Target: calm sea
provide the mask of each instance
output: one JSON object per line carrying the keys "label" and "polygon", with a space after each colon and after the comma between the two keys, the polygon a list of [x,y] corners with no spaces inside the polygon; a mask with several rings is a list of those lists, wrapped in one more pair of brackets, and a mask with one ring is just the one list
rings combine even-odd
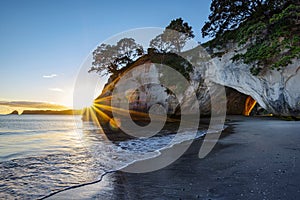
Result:
{"label": "calm sea", "polygon": [[[167,146],[174,137],[171,135],[160,137],[145,138],[115,143],[114,144],[104,138],[101,129],[88,122],[82,123],[80,116],[32,115],[9,115],[5,116],[0,116],[0,199],[31,199],[40,198],[56,191],[63,190],[68,187],[97,180],[107,171],[117,170],[137,160],[146,159],[160,154],[158,150]],[[188,131],[179,138],[177,144],[191,138]],[[199,131],[198,138],[204,133]]]}

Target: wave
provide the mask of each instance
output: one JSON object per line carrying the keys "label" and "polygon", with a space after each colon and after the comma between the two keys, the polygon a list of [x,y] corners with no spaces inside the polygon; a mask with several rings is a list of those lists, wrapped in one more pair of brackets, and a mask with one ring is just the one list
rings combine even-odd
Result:
{"label": "wave", "polygon": [[[137,162],[149,159],[155,158],[160,155],[162,151],[189,140],[199,139],[204,137],[207,131],[198,131],[196,135],[188,131],[178,134],[180,135],[175,142],[174,140],[170,146],[165,144],[170,144],[170,140],[174,139],[175,134],[167,135],[163,136],[159,136],[148,138],[135,139],[126,141],[120,142],[116,145],[120,152],[123,150],[130,152],[135,151],[143,154],[143,156],[139,158],[130,161],[129,159],[120,166],[112,170],[106,171],[100,175],[100,176],[97,180],[76,185],[68,187],[41,197],[40,199],[45,199],[54,196],[58,194],[69,190],[86,186],[91,185],[98,183],[102,181],[104,176],[108,174],[114,173],[123,169]],[[153,153],[148,154],[145,157],[145,153],[148,153],[151,152]],[[127,155],[123,155],[128,158]]]}
{"label": "wave", "polygon": [[[106,139],[100,128],[89,124],[85,124],[80,127],[68,126],[64,128],[65,121],[55,122],[55,126],[51,129],[46,119],[45,122],[37,125],[37,123],[27,124],[25,128],[16,130],[4,130],[5,126],[0,130],[0,134],[6,146],[1,147],[2,154],[0,158],[1,177],[5,179],[5,184],[0,185],[0,190],[6,189],[2,195],[12,198],[18,197],[27,198],[44,198],[71,189],[100,182],[105,174],[110,173],[124,169],[133,163],[157,157],[164,150],[187,141],[204,137],[207,131],[201,130],[196,133],[188,129],[176,134],[166,133],[148,138],[142,138],[116,142],[112,142]],[[30,184],[36,190],[31,190],[25,186]],[[16,140],[20,143],[15,144]],[[40,129],[35,130],[36,127]],[[19,128],[15,126],[15,129]]]}

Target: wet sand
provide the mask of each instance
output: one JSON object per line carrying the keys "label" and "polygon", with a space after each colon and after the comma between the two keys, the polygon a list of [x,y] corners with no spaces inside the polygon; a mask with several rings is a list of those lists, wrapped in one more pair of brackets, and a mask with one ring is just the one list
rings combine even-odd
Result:
{"label": "wet sand", "polygon": [[93,184],[65,191],[57,194],[50,198],[55,199],[156,199],[299,199],[300,193],[300,121],[283,121],[275,118],[257,117],[228,116],[228,123],[229,127],[223,132],[221,138],[209,155],[202,159],[198,159],[198,153],[202,140],[195,141],[185,154],[179,159],[169,166],[160,170],[148,173],[138,174],[127,173],[119,171],[106,174],[100,182]]}

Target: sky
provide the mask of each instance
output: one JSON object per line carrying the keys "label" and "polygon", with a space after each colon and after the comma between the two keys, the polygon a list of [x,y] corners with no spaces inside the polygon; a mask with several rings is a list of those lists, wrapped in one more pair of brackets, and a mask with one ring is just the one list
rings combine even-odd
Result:
{"label": "sky", "polygon": [[201,38],[201,29],[209,14],[210,0],[189,0],[183,1],[173,0],[169,1],[155,0],[147,1],[85,0],[5,0],[0,0],[0,101],[5,104],[4,102],[16,101],[47,102],[71,107],[73,103],[73,92],[76,79],[81,66],[94,49],[102,42],[119,33],[133,29],[147,27],[166,27],[172,19],[181,17],[192,26],[198,42],[203,42],[207,40]]}

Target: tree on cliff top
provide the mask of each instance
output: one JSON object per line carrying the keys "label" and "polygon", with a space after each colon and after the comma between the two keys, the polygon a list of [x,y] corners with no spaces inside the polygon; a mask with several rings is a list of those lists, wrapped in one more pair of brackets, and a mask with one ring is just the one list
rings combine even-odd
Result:
{"label": "tree on cliff top", "polygon": [[163,33],[157,36],[157,37],[150,41],[150,47],[155,49],[159,51],[160,52],[181,52],[183,48],[188,40],[195,37],[192,30],[192,27],[188,25],[188,23],[183,21],[181,17],[171,21],[170,23],[165,29]]}
{"label": "tree on cliff top", "polygon": [[92,66],[89,71],[90,72],[94,72],[98,73],[101,75],[115,74],[114,75],[118,74],[119,70],[131,63],[135,61],[138,57],[144,54],[144,51],[141,45],[137,44],[134,39],[130,38],[124,38],[119,41],[118,41],[116,45],[102,44],[95,49],[93,53],[93,61]]}
{"label": "tree on cliff top", "polygon": [[208,18],[208,20],[205,24],[202,29],[202,36],[204,37],[208,36],[212,37],[216,37],[226,32],[226,31],[236,29],[241,23],[250,18],[259,17],[263,15],[269,18],[273,14],[283,9],[290,3],[295,2],[300,0],[212,0],[210,8],[211,13]]}
{"label": "tree on cliff top", "polygon": [[[130,38],[123,38],[114,45],[106,44],[102,44],[96,48],[93,52],[93,62],[89,72],[95,72],[101,75],[106,75],[111,74],[114,78],[118,75],[124,67],[128,66],[134,62],[140,57],[145,54],[142,46],[136,43],[134,39]],[[161,52],[181,52],[181,51],[188,40],[194,37],[193,31],[191,26],[190,26],[180,18],[173,20],[166,28],[163,33],[158,36],[150,42],[150,47],[155,48],[156,51]]]}
{"label": "tree on cliff top", "polygon": [[213,0],[211,6],[211,13],[208,20],[202,29],[202,36],[210,36],[215,38],[203,45],[213,48],[225,49],[228,42],[234,42],[240,45],[247,45],[247,51],[244,53],[238,53],[231,58],[233,62],[241,61],[251,66],[250,70],[253,75],[257,75],[262,71],[269,69],[275,69],[280,70],[289,64],[291,64],[293,59],[300,58],[300,1],[298,0],[252,0],[248,1],[236,0]]}

